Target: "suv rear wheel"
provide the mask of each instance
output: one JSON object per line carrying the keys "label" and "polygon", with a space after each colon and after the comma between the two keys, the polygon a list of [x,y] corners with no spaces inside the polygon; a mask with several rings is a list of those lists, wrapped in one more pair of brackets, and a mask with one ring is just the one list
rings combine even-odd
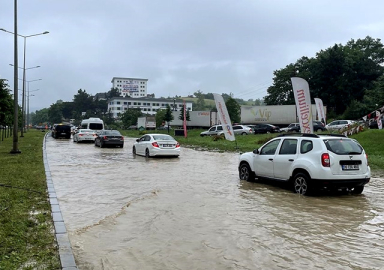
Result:
{"label": "suv rear wheel", "polygon": [[310,179],[308,175],[304,173],[298,173],[294,176],[293,181],[294,192],[295,192],[302,195],[308,195],[310,191]]}
{"label": "suv rear wheel", "polygon": [[239,172],[239,178],[242,180],[248,181],[252,181],[255,180],[255,175],[253,171],[252,171],[247,163],[243,163],[240,165]]}

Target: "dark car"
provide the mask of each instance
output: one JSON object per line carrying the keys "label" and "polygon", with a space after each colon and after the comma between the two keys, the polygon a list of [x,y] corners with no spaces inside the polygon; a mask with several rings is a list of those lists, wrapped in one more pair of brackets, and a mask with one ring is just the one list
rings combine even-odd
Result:
{"label": "dark car", "polygon": [[[372,129],[378,129],[378,125],[377,120],[372,120],[374,121],[370,121],[369,124],[369,128]],[[382,126],[383,128],[384,126],[384,118],[381,118]]]}
{"label": "dark car", "polygon": [[272,133],[276,133],[280,132],[280,128],[271,124],[257,124],[252,126],[253,129],[255,134]]}
{"label": "dark car", "polygon": [[[313,128],[314,132],[328,131],[327,130],[327,129],[321,121],[313,121]],[[296,132],[300,133],[300,125],[296,126],[295,126],[289,129],[288,132]]]}
{"label": "dark car", "polygon": [[71,137],[71,126],[69,125],[61,124],[57,124],[52,130],[52,137],[57,139],[58,138],[63,138],[70,139]]}
{"label": "dark car", "polygon": [[95,139],[95,146],[99,146],[101,148],[108,146],[120,147],[123,148],[124,144],[124,138],[119,131],[115,130],[102,130],[98,132],[97,131],[97,135]]}

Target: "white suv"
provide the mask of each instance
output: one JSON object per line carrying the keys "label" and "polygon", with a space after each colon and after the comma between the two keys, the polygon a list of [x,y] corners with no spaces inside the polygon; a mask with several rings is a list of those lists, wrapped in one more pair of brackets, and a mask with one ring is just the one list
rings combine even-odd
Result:
{"label": "white suv", "polygon": [[257,179],[270,179],[291,182],[293,188],[295,192],[303,195],[309,194],[317,188],[336,189],[342,189],[349,190],[356,194],[362,194],[365,185],[369,182],[371,175],[367,157],[363,148],[356,140],[347,137],[343,135],[290,134],[289,134],[283,134],[269,141],[259,148],[241,155],[238,167],[240,179],[250,181]]}

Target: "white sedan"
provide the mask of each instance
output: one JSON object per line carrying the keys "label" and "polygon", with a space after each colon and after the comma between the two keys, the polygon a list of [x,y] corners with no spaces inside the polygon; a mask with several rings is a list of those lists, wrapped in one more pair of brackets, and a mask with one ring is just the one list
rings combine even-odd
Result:
{"label": "white sedan", "polygon": [[73,141],[78,143],[81,142],[94,142],[96,137],[96,135],[95,131],[88,129],[80,129],[76,131],[73,136]]}
{"label": "white sedan", "polygon": [[133,146],[132,151],[134,155],[141,155],[146,157],[159,156],[171,156],[178,157],[180,154],[180,145],[172,136],[165,134],[147,134],[138,139],[137,139]]}

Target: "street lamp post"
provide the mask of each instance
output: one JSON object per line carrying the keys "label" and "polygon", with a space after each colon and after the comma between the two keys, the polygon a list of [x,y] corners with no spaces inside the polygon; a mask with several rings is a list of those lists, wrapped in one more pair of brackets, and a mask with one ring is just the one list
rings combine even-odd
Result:
{"label": "street lamp post", "polygon": [[[25,127],[25,116],[26,112],[25,107],[25,89],[23,88],[22,101],[22,121],[21,136],[19,137],[24,137]],[[37,68],[41,67],[39,66],[34,66],[36,67],[25,68],[19,67],[17,68],[23,69],[23,79],[18,79],[23,81],[23,86],[24,88],[25,86],[25,70]],[[14,66],[13,64],[9,64],[10,66]]]}
{"label": "street lamp post", "polygon": [[22,152],[18,149],[18,71],[17,66],[18,62],[17,29],[17,0],[15,0],[14,3],[14,33],[15,31],[14,40],[14,111],[13,142],[13,147],[10,153],[13,154],[17,154]]}
{"label": "street lamp post", "polygon": [[39,91],[41,89],[37,89],[29,91],[29,82],[28,84],[28,90],[27,99],[28,97],[27,102],[27,115],[26,120],[27,130],[29,130],[29,117],[30,119],[29,110],[29,102],[30,96],[36,96],[34,95],[30,95],[30,91],[31,92]]}
{"label": "street lamp post", "polygon": [[[22,105],[22,118],[22,122],[21,137],[23,137],[23,132],[25,128],[25,109],[24,111],[25,105],[25,93],[26,95],[25,88],[25,76],[26,66],[25,68],[26,62],[26,38],[41,35],[50,33],[47,31],[41,33],[29,35],[25,35],[17,34],[17,21],[16,17],[17,9],[17,3],[16,5],[17,0],[15,0],[15,32],[11,32],[6,30],[2,28],[0,28],[0,30],[9,33],[14,34],[15,38],[15,48],[17,45],[17,36],[23,37],[24,39],[24,48],[23,57],[24,55],[23,64],[23,86]],[[14,67],[17,73],[17,62],[15,62]],[[17,79],[18,78],[14,79],[17,80]]]}

